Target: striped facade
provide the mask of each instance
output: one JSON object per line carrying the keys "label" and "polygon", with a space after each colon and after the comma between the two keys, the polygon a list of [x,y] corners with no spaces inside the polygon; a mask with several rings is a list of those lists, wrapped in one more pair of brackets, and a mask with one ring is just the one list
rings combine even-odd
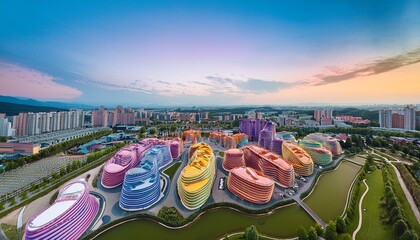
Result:
{"label": "striped facade", "polygon": [[199,208],[204,205],[210,195],[214,179],[215,171],[215,158],[212,150],[210,146],[204,143],[198,143],[190,147],[189,156],[189,164],[183,168],[177,182],[177,186],[178,194],[183,205],[190,210],[194,210]]}
{"label": "striped facade", "polygon": [[259,147],[255,145],[249,145],[242,148],[244,155],[246,166],[254,169],[259,171],[277,181],[281,186],[288,187],[292,187],[295,182],[295,172],[293,166],[287,162],[277,155],[263,148]]}
{"label": "striped facade", "polygon": [[231,170],[228,177],[227,186],[228,190],[238,197],[242,199],[250,202],[256,204],[264,204],[270,201],[274,190],[274,181],[269,178],[260,172],[254,169],[247,167],[238,167]]}
{"label": "striped facade", "polygon": [[282,148],[282,152],[284,160],[285,160],[291,164],[292,164],[296,174],[298,174],[302,176],[309,176],[313,173],[314,169],[314,164],[312,159],[310,155],[300,147],[292,143],[288,142],[283,142]]}
{"label": "striped facade", "polygon": [[332,153],[321,144],[321,143],[309,140],[302,140],[304,141],[299,141],[298,145],[304,149],[312,158],[315,164],[324,165],[326,165],[332,162]]}
{"label": "striped facade", "polygon": [[228,171],[229,171],[234,168],[239,167],[245,166],[244,154],[242,150],[240,149],[229,149],[225,151],[224,158],[222,164],[223,168]]}
{"label": "striped facade", "polygon": [[86,232],[94,220],[99,210],[99,202],[94,196],[90,195],[88,185],[84,179],[72,182],[61,188],[55,202],[48,208],[27,222],[23,239],[27,240],[34,239],[53,239],[68,240],[78,239]]}
{"label": "striped facade", "polygon": [[341,154],[343,150],[338,140],[326,134],[320,133],[313,133],[308,135],[303,139],[306,140],[312,140],[320,143],[326,148],[331,151],[331,153],[335,156],[337,156]]}

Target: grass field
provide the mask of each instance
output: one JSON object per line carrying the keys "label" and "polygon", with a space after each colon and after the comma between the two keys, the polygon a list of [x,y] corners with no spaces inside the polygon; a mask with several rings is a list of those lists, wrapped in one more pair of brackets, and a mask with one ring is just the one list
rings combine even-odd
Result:
{"label": "grass field", "polygon": [[347,230],[349,233],[353,233],[357,227],[358,223],[359,215],[357,207],[359,206],[360,199],[362,195],[365,191],[366,190],[366,186],[362,183],[360,183],[360,186],[356,202],[355,203],[356,209],[355,207],[354,215],[352,221],[347,223]]}
{"label": "grass field", "polygon": [[172,180],[172,179],[175,174],[181,163],[182,162],[177,162],[175,163],[170,167],[164,171],[165,174],[169,176],[171,180]]}
{"label": "grass field", "polygon": [[16,228],[16,226],[11,225],[3,223],[2,224],[1,222],[0,227],[3,231],[5,235],[10,239],[8,240],[17,240],[18,238]]}
{"label": "grass field", "polygon": [[[369,187],[369,191],[366,195],[363,201],[362,206],[363,211],[362,212],[363,221],[362,226],[360,230],[356,236],[356,239],[381,239],[385,240],[390,239],[390,240],[394,239],[394,234],[392,226],[387,226],[382,224],[381,219],[381,214],[382,208],[380,208],[379,203],[381,198],[384,194],[384,183],[381,170],[378,169],[370,173],[366,174],[365,178],[367,179],[366,183],[367,183]],[[362,184],[364,186],[361,190],[362,194],[367,188]],[[359,218],[355,218],[357,223]]]}

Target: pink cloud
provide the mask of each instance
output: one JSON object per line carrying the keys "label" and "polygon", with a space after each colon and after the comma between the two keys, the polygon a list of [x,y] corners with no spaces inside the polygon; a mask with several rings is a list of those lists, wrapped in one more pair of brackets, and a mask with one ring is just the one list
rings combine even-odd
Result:
{"label": "pink cloud", "polygon": [[46,99],[71,99],[82,95],[81,91],[77,89],[57,83],[55,78],[47,74],[31,69],[17,65],[3,62],[0,62],[0,95],[16,96]]}

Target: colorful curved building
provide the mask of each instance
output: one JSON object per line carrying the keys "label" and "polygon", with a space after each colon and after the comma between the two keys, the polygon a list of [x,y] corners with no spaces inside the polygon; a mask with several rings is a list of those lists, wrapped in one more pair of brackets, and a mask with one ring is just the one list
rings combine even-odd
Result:
{"label": "colorful curved building", "polygon": [[204,143],[198,143],[190,147],[190,157],[188,165],[183,168],[177,182],[177,186],[178,194],[182,203],[187,209],[192,210],[198,209],[200,207],[205,203],[210,195],[214,179],[215,171],[215,158],[212,150],[210,146]]}
{"label": "colorful curved building", "polygon": [[324,165],[326,165],[332,162],[332,153],[321,144],[321,143],[310,140],[302,140],[304,141],[299,141],[298,145],[304,149],[312,158],[315,164]]}
{"label": "colorful curved building", "polygon": [[113,188],[118,186],[122,184],[126,172],[130,169],[138,165],[142,157],[147,150],[153,146],[152,144],[147,142],[147,143],[138,144],[134,144],[123,148],[118,151],[112,158],[105,163],[101,180],[101,184],[106,188]]}
{"label": "colorful curved building", "polygon": [[138,165],[140,160],[140,155],[144,153],[149,147],[148,145],[142,145],[134,144],[127,147],[121,149],[109,160],[105,163],[101,180],[101,184],[106,188],[113,188],[118,186],[123,183],[124,176],[127,171],[133,167]]}
{"label": "colorful curved building", "polygon": [[259,147],[255,145],[248,145],[242,148],[244,155],[246,166],[257,170],[270,177],[276,181],[282,186],[287,187],[292,187],[295,182],[295,172],[293,166],[279,156],[263,148]]}
{"label": "colorful curved building", "polygon": [[154,146],[161,145],[166,145],[170,142],[155,138],[147,138],[143,139],[138,143],[130,145],[121,149],[109,160],[105,163],[101,180],[101,184],[106,188],[114,188],[122,184],[124,179],[125,173],[130,169],[139,165],[140,161],[143,157],[147,150],[148,150]]}
{"label": "colorful curved building", "polygon": [[302,176],[309,176],[313,173],[314,169],[314,164],[312,159],[310,155],[300,147],[292,143],[288,142],[283,142],[282,148],[283,158],[288,162],[293,165],[294,170],[296,174],[298,174]]}
{"label": "colorful curved building", "polygon": [[201,139],[201,131],[199,130],[187,130],[183,132],[183,141],[188,142],[194,144],[200,141]]}
{"label": "colorful curved building", "polygon": [[235,139],[237,147],[241,147],[247,145],[248,143],[248,135],[244,133],[236,133],[238,134],[234,134],[231,136]]}
{"label": "colorful curved building", "polygon": [[255,204],[264,204],[270,201],[273,193],[274,187],[274,181],[269,178],[260,172],[254,169],[247,167],[238,167],[231,170],[228,177],[227,186],[228,190],[240,198]]}
{"label": "colorful curved building", "polygon": [[342,148],[338,140],[337,139],[332,137],[327,134],[319,133],[313,133],[308,135],[303,139],[306,140],[312,140],[320,143],[326,148],[331,151],[331,153],[335,156],[337,156],[341,154],[342,152]]}
{"label": "colorful curved building", "polygon": [[53,204],[48,208],[35,217],[31,219],[27,222],[23,239],[27,240],[38,239],[70,239],[68,240],[78,239],[85,233],[94,220],[99,210],[99,202],[94,196],[90,195],[88,186],[85,180],[81,179],[70,183],[61,188],[57,197]]}
{"label": "colorful curved building", "polygon": [[183,142],[181,138],[174,138],[170,143],[170,149],[172,157],[173,158],[178,158],[183,151]]}
{"label": "colorful curved building", "polygon": [[245,166],[244,154],[242,150],[240,149],[229,149],[225,151],[224,158],[222,164],[223,168],[228,171],[229,171],[234,168],[239,167]]}

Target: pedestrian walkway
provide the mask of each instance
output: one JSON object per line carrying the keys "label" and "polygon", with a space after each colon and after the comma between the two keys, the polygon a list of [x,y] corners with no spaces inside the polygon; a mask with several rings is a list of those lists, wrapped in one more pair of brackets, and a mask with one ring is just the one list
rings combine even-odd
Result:
{"label": "pedestrian walkway", "polygon": [[322,219],[318,216],[303,202],[299,199],[295,199],[298,204],[310,215],[313,219],[325,229],[326,224],[324,223]]}
{"label": "pedestrian walkway", "polygon": [[361,197],[359,204],[359,222],[357,227],[355,231],[353,232],[352,239],[355,240],[356,238],[357,233],[358,233],[362,226],[362,206],[363,200],[366,194],[368,193],[369,189],[368,185],[366,183],[366,179],[364,179],[363,182],[365,185],[367,189],[366,190]]}

